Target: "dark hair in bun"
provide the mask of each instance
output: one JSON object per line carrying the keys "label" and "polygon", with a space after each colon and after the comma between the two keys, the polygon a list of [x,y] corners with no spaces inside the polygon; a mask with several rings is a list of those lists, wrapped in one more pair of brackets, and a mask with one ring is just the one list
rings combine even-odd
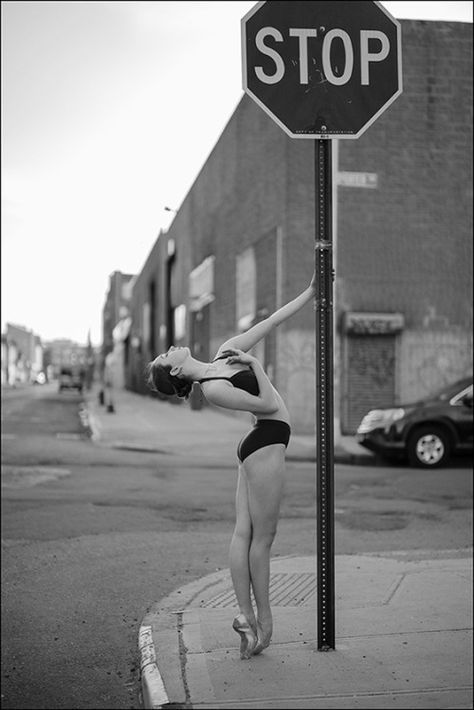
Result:
{"label": "dark hair in bun", "polygon": [[176,396],[187,399],[191,392],[193,383],[189,379],[181,378],[171,374],[171,365],[165,365],[157,364],[153,361],[146,366],[146,382],[148,386],[152,391],[156,391],[168,396]]}

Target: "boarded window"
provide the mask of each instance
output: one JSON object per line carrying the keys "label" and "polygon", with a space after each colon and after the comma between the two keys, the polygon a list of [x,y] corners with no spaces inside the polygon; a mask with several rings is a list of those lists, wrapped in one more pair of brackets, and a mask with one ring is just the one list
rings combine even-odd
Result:
{"label": "boarded window", "polygon": [[248,328],[253,322],[255,318],[257,310],[256,298],[257,294],[256,283],[256,262],[254,249],[251,246],[236,257],[236,317],[238,330],[242,332]]}

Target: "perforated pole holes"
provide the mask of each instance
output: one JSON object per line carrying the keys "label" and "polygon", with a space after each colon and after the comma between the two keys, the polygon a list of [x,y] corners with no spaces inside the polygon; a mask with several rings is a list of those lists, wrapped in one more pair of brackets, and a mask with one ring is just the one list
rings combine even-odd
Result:
{"label": "perforated pole holes", "polygon": [[332,265],[332,198],[331,141],[322,139],[315,143],[316,215],[315,268],[318,275],[316,299],[316,412],[317,434],[316,448],[317,452],[316,484],[317,490],[317,606],[318,650],[325,651],[335,649],[334,539],[334,507],[333,402]]}

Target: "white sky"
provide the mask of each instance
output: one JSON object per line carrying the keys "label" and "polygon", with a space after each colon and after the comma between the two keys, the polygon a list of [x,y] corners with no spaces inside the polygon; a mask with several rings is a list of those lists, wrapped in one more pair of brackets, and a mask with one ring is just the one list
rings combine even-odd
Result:
{"label": "white sky", "polygon": [[[85,344],[89,328],[94,345],[101,343],[101,314],[111,272],[139,273],[161,228],[167,229],[174,216],[163,207],[178,209],[242,96],[241,75],[240,20],[255,3],[233,1],[195,2],[151,2],[2,2],[2,332],[6,321],[26,326],[45,340],[65,337]],[[383,6],[396,18],[472,22],[472,2],[424,2],[382,2]]]}

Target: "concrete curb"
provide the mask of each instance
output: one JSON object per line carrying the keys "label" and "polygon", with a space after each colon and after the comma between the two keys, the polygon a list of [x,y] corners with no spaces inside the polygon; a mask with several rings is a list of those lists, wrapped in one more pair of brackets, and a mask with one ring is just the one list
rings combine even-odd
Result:
{"label": "concrete curb", "polygon": [[165,689],[163,681],[157,665],[151,626],[142,624],[139,630],[139,641],[140,663],[142,698],[144,708],[154,709],[169,705],[169,699]]}
{"label": "concrete curb", "polygon": [[[174,591],[152,606],[145,616],[139,630],[139,642],[142,698],[144,710],[157,710],[172,707],[177,709],[187,707],[186,701],[181,704],[174,701],[171,704],[158,666],[153,638],[153,627],[160,618],[169,617],[170,614],[180,614],[203,590],[216,585],[229,575],[229,571],[224,569],[193,581]],[[179,652],[177,640],[176,648]]]}
{"label": "concrete curb", "polygon": [[[341,448],[336,448],[334,452],[334,463],[350,465],[369,466],[374,466],[379,463],[374,455],[370,454],[358,454],[349,452]],[[289,452],[286,456],[287,461],[296,461],[312,462],[316,463],[316,455],[312,452]]]}

